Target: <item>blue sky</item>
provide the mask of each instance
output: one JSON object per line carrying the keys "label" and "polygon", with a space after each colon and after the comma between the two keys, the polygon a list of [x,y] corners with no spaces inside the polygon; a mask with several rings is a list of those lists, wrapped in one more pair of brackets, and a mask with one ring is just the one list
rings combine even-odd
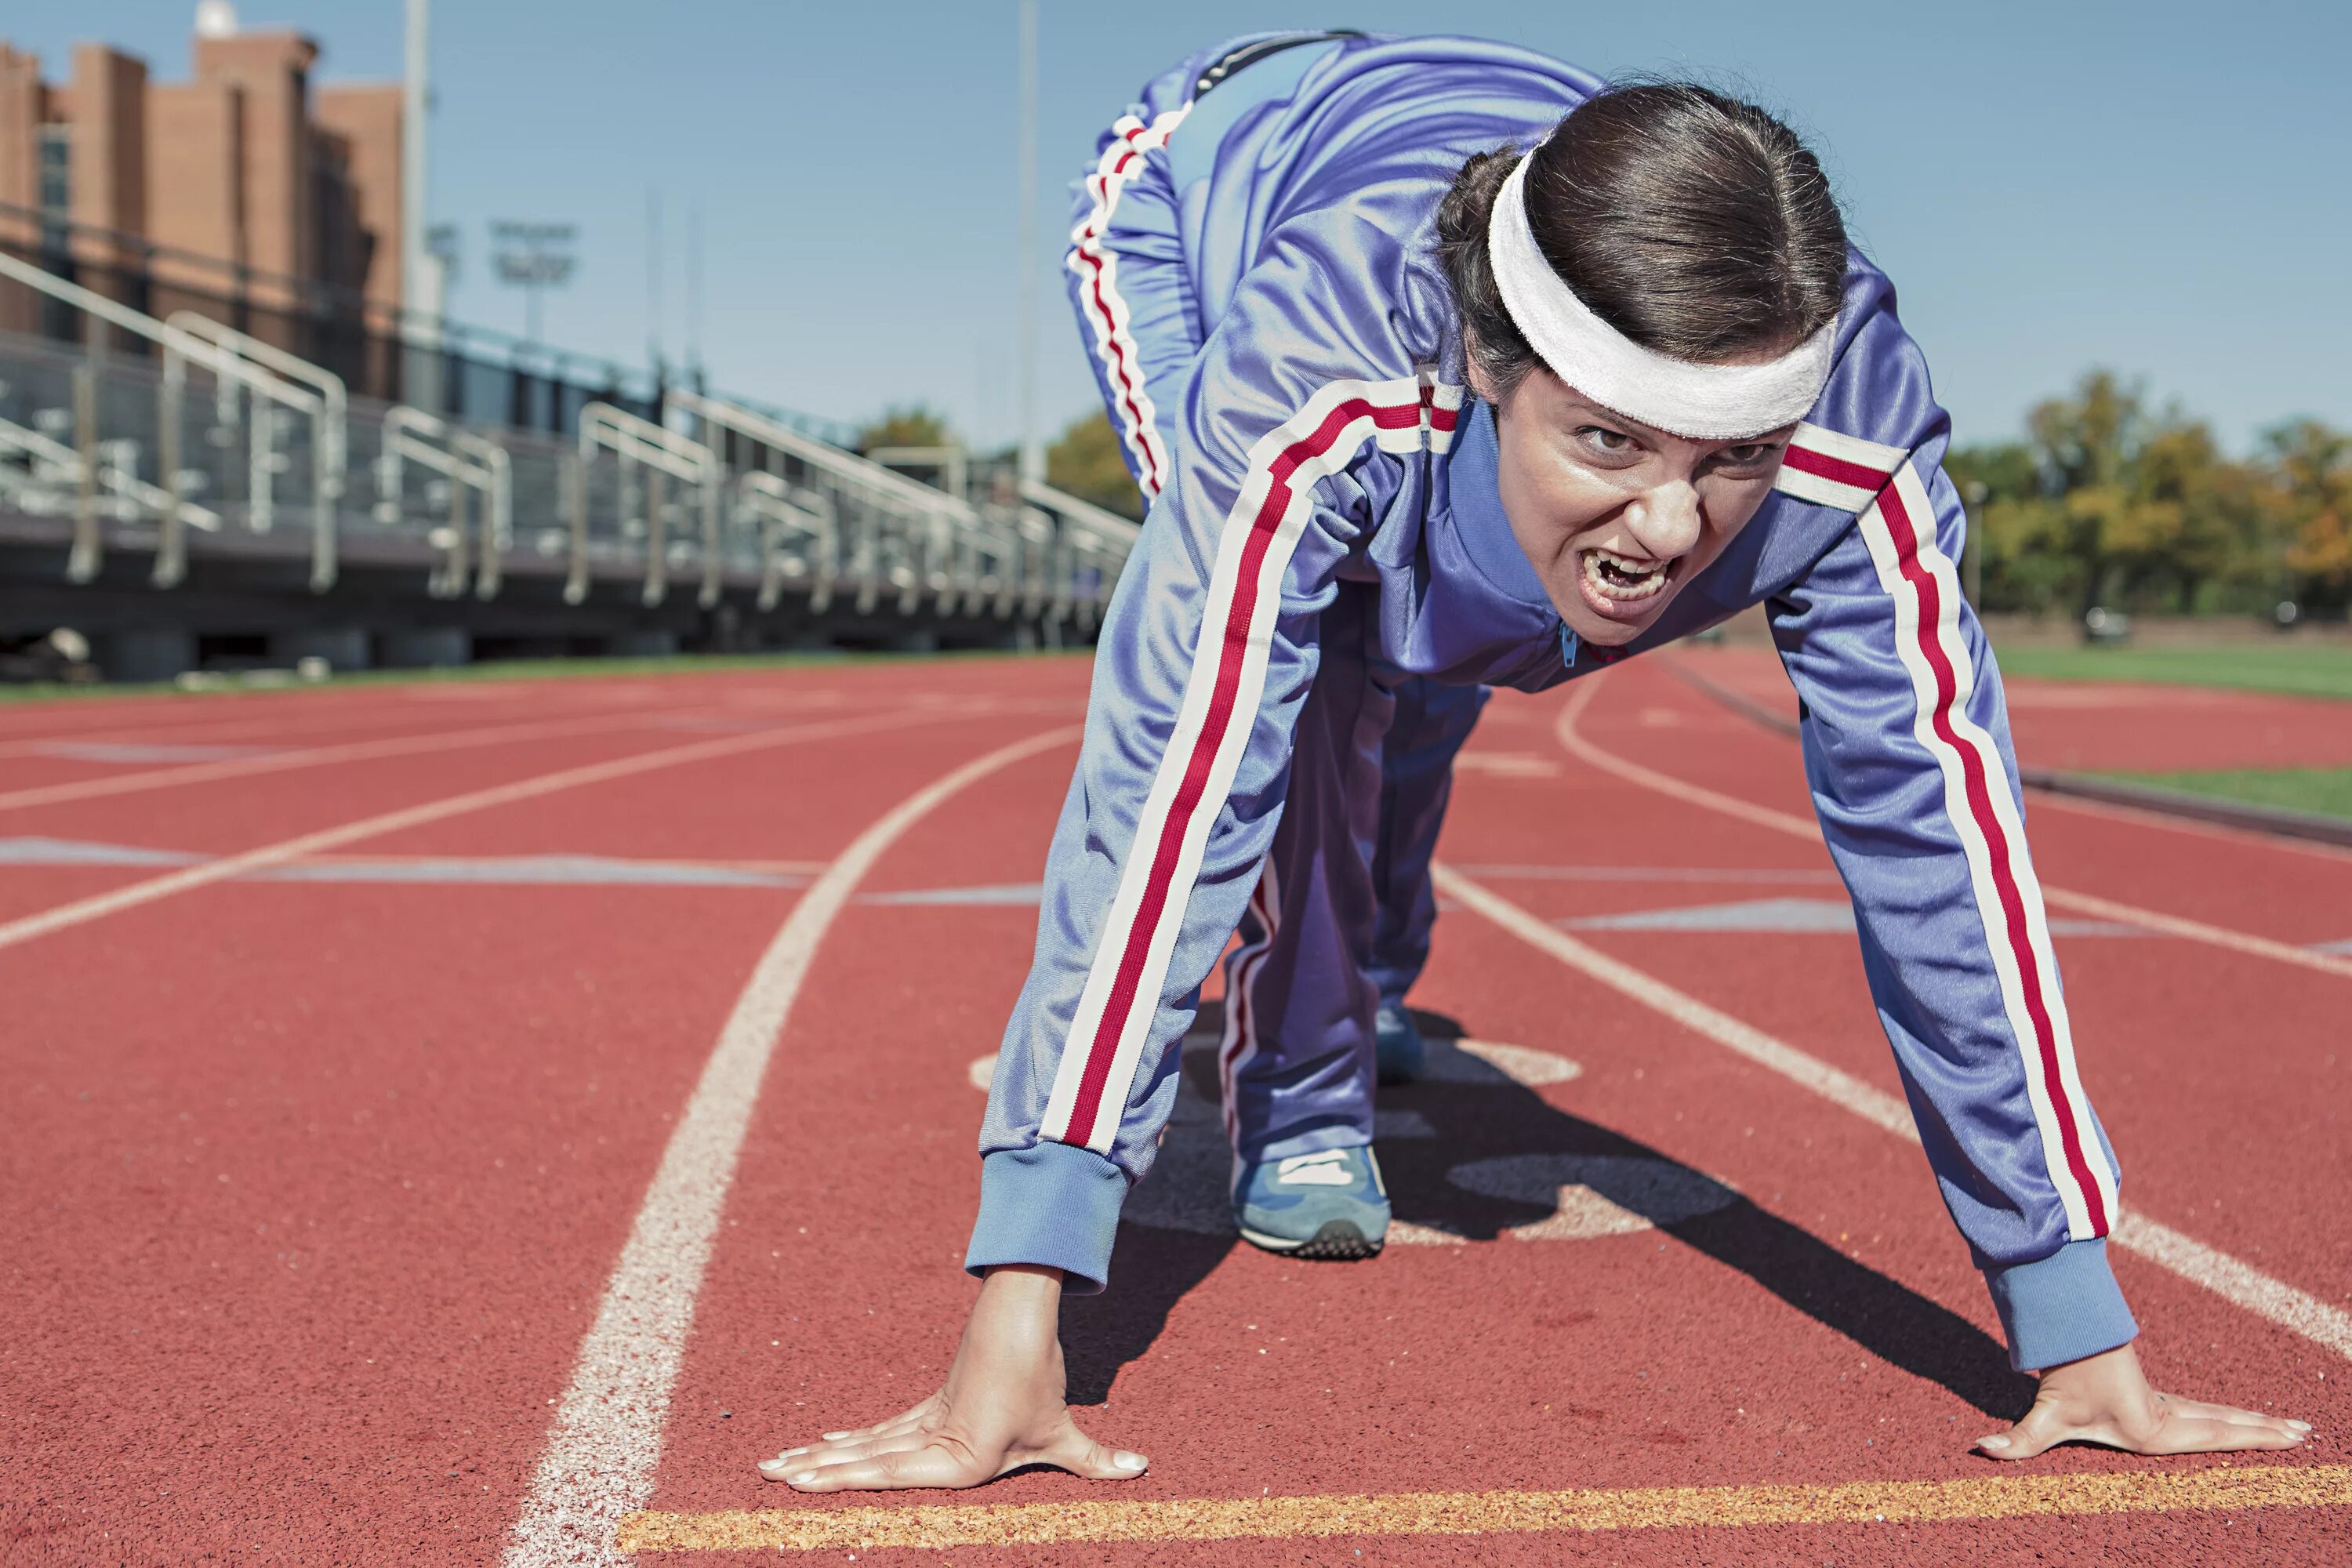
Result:
{"label": "blue sky", "polygon": [[[2242,445],[2262,426],[2302,413],[2352,426],[2352,100],[2340,74],[2352,51],[2352,8],[2338,5],[1979,4],[1965,5],[1666,3],[1601,7],[1501,0],[1447,12],[1450,27],[1531,45],[1600,70],[1692,73],[1785,113],[1825,155],[1860,241],[1891,273],[1963,440],[2011,434],[2030,405],[2097,364],[2140,375]],[[583,237],[577,281],[546,306],[548,338],[574,349],[642,361],[648,339],[646,194],[658,184],[666,211],[667,344],[675,358],[688,339],[683,234],[698,208],[704,248],[700,344],[716,384],[817,413],[855,419],[892,402],[929,401],[984,442],[1014,434],[1016,102],[1013,2],[808,4],[796,0],[442,0],[436,17],[435,216],[463,226],[467,256],[452,313],[519,331],[523,302],[488,277],[486,225],[494,216],[577,222]],[[1089,407],[1093,394],[1056,279],[1067,182],[1137,84],[1205,40],[1295,23],[1425,31],[1430,7],[1374,0],[1308,12],[1213,0],[1148,8],[1043,0],[1040,408],[1049,427]],[[74,40],[100,36],[142,54],[164,79],[184,75],[193,0],[90,0],[77,7],[13,7],[0,35],[47,56],[58,77]],[[247,26],[296,25],[321,41],[320,79],[392,78],[401,68],[401,0],[246,0]]]}

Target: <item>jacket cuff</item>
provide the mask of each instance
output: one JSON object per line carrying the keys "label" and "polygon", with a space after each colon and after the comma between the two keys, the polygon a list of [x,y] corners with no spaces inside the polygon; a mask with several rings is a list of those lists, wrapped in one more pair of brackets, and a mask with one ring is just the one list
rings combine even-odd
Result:
{"label": "jacket cuff", "polygon": [[983,1157],[981,1205],[965,1261],[965,1270],[977,1276],[988,1267],[1008,1264],[1048,1266],[1064,1270],[1066,1294],[1098,1293],[1106,1282],[1120,1211],[1129,1183],[1113,1162],[1089,1149],[1055,1142],[1043,1142],[1025,1149],[1000,1150]]}
{"label": "jacket cuff", "polygon": [[2050,1257],[2025,1263],[1984,1268],[1988,1287],[2009,1341],[2012,1366],[2021,1371],[2041,1371],[2116,1348],[2136,1338],[2137,1328],[2110,1269],[2104,1237],[2067,1242]]}

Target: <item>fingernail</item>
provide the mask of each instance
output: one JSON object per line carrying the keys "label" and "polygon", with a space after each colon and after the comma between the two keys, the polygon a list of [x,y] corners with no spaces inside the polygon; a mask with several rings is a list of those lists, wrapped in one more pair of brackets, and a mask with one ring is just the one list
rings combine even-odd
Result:
{"label": "fingernail", "polygon": [[1147,1460],[1143,1456],[1129,1451],[1122,1451],[1115,1453],[1113,1462],[1118,1468],[1129,1470],[1140,1470],[1146,1468]]}
{"label": "fingernail", "polygon": [[1979,1438],[1977,1446],[1990,1449],[2006,1449],[2010,1445],[2010,1438],[2004,1435],[1991,1435]]}
{"label": "fingernail", "polygon": [[789,1483],[795,1486],[803,1486],[808,1484],[815,1479],[815,1471],[804,1471],[787,1478]]}
{"label": "fingernail", "polygon": [[2299,1420],[2290,1419],[2287,1423],[2290,1426],[2301,1432],[2308,1433],[2314,1429],[2312,1424]]}
{"label": "fingernail", "polygon": [[851,1435],[848,1430],[825,1433],[822,1435],[824,1441],[834,1441],[847,1437]]}
{"label": "fingernail", "polygon": [[806,1453],[808,1450],[806,1447],[796,1447],[783,1451],[778,1457],[780,1460],[786,1459]]}

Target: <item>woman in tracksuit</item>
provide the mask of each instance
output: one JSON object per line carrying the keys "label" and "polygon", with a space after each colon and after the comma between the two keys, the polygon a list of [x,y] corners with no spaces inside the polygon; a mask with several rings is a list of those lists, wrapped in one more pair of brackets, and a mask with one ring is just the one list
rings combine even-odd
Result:
{"label": "woman in tracksuit", "polygon": [[1060,1291],[1101,1289],[1124,1196],[1150,1166],[1203,978],[1238,929],[1221,1059],[1239,1213],[1282,1226],[1286,1198],[1326,1220],[1346,1194],[1356,1256],[1377,1246],[1388,1208],[1369,1154],[1381,913],[1408,895],[1379,884],[1380,863],[1428,849],[1381,821],[1384,777],[1453,756],[1485,685],[1541,689],[1764,605],[1803,708],[1804,762],[1825,838],[1853,900],[1868,981],[1945,1201],[1984,1272],[2016,1364],[2042,1377],[2033,1411],[1984,1447],[2014,1458],[2075,1438],[2152,1453],[2294,1445],[2301,1424],[2153,1394],[2130,1346],[2137,1331],[2106,1262],[2116,1163],[2079,1083],[2042,900],[2024,840],[1998,674],[1955,576],[1965,517],[1940,465],[1949,429],[1883,274],[1851,247],[1813,156],[1762,110],[1690,86],[1620,89],[1532,52],[1472,40],[1321,34],[1247,38],[1187,59],[1112,128],[1083,187],[1070,268],[1108,401],[1152,508],[1102,630],[1084,750],[1052,842],[1034,962],[1004,1037],[982,1138],[982,1199],[966,1267],[985,1279],[944,1387],[895,1421],[787,1451],[761,1468],[803,1489],[975,1484],[1029,1462],[1112,1479],[1141,1473],[1143,1458],[1091,1443],[1067,1415],[1055,1332]]}

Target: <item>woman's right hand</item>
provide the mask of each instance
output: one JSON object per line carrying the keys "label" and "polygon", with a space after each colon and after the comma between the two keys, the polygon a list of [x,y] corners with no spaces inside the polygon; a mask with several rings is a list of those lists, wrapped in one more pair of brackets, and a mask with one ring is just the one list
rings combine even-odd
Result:
{"label": "woman's right hand", "polygon": [[1129,1479],[1144,1473],[1148,1462],[1142,1455],[1103,1447],[1081,1432],[1068,1411],[1058,1327],[1061,1274],[1053,1268],[1005,1265],[988,1272],[942,1388],[915,1407],[871,1428],[826,1434],[820,1442],[789,1450],[759,1465],[761,1475],[804,1491],[972,1487],[1025,1465],[1048,1464],[1090,1479]]}

